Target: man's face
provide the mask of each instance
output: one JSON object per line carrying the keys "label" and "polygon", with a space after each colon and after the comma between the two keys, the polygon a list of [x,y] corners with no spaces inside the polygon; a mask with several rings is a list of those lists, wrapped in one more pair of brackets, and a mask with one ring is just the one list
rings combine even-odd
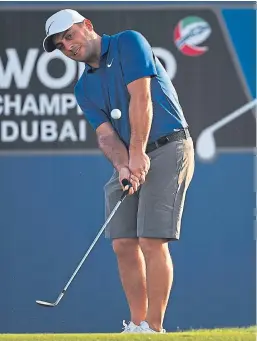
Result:
{"label": "man's face", "polygon": [[53,41],[57,48],[64,54],[68,57],[76,61],[85,62],[89,62],[95,53],[94,48],[94,33],[92,25],[90,21],[85,21],[79,24],[74,24],[72,27],[65,31],[57,34],[53,37]]}

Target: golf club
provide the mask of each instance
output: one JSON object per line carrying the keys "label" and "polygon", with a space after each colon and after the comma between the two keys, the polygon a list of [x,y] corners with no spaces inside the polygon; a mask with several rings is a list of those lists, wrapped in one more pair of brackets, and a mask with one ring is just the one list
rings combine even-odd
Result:
{"label": "golf club", "polygon": [[38,300],[36,300],[36,303],[42,306],[49,307],[56,307],[63,297],[66,291],[75,277],[78,272],[91,251],[103,232],[115,213],[128,194],[129,190],[132,185],[131,184],[127,179],[122,179],[122,183],[124,187],[128,186],[128,189],[124,191],[120,199],[117,203],[99,232],[90,246],[74,272],[67,283],[55,302],[52,302],[54,303]]}

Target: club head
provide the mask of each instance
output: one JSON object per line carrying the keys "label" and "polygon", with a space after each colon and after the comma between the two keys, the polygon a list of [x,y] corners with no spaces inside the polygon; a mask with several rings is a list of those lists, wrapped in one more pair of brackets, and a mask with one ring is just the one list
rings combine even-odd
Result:
{"label": "club head", "polygon": [[214,138],[212,130],[207,128],[203,131],[202,132],[198,138],[196,145],[196,147],[197,153],[199,157],[206,160],[210,160],[215,156],[216,152],[216,145],[215,138]]}
{"label": "club head", "polygon": [[37,300],[36,299],[36,303],[42,306],[49,307],[55,307],[56,305],[56,303],[51,303],[43,301]]}

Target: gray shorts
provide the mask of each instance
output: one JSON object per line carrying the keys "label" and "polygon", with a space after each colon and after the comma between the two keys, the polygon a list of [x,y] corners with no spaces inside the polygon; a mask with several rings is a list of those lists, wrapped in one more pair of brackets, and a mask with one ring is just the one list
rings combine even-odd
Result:
{"label": "gray shorts", "polygon": [[[154,238],[163,238],[173,240],[178,240],[180,236],[181,222],[186,193],[194,172],[194,149],[192,139],[189,138],[184,140],[171,142],[155,150],[148,154],[151,160],[150,169],[147,175],[145,183],[141,187],[136,193],[126,198],[117,211],[108,225],[105,232],[106,237],[111,239],[122,238],[135,238],[139,237]],[[122,192],[118,177],[118,172],[115,170],[111,178],[105,186],[106,218],[120,199]]]}

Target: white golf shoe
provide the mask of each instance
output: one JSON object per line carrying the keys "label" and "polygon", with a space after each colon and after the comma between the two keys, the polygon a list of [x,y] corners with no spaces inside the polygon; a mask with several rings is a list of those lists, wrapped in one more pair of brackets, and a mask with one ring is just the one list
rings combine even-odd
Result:
{"label": "white golf shoe", "polygon": [[143,333],[166,333],[166,330],[164,329],[161,330],[163,331],[158,332],[150,328],[148,323],[145,321],[143,321],[139,324],[141,325],[137,328],[142,330],[138,332]]}
{"label": "white golf shoe", "polygon": [[125,323],[125,320],[123,320],[124,331],[123,329],[122,333],[141,333],[141,328],[137,325],[132,322],[132,321],[128,324]]}

